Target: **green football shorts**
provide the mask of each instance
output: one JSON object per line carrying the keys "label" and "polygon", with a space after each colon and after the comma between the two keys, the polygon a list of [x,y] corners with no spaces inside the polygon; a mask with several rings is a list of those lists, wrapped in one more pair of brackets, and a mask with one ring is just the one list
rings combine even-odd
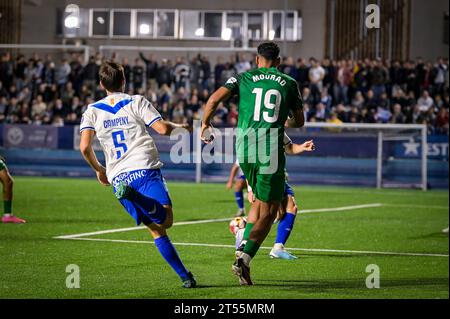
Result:
{"label": "green football shorts", "polygon": [[284,161],[279,161],[281,162],[277,170],[274,174],[265,174],[261,172],[261,168],[259,164],[249,163],[245,163],[239,164],[244,174],[247,179],[249,185],[252,189],[255,196],[258,200],[265,202],[276,201],[280,202],[284,199],[285,195],[285,186],[286,182]]}

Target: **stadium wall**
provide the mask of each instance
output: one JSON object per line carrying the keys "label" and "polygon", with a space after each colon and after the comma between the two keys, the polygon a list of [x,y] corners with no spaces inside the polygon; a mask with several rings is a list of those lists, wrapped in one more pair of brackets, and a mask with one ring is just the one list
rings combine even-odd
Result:
{"label": "stadium wall", "polygon": [[[59,44],[63,43],[63,38],[57,36],[57,9],[63,9],[68,3],[74,3],[85,8],[150,8],[173,9],[200,9],[209,10],[213,9],[236,10],[279,10],[288,9],[301,11],[303,22],[303,40],[296,42],[287,42],[282,44],[284,54],[296,57],[302,56],[308,58],[312,56],[322,58],[325,52],[326,0],[288,0],[284,1],[262,0],[231,0],[227,1],[211,0],[182,1],[178,0],[131,0],[127,1],[121,0],[110,1],[104,0],[98,0],[94,2],[89,0],[68,1],[54,0],[45,0],[33,2],[23,0],[24,4],[22,9],[21,40],[22,44]],[[86,39],[86,44],[96,47],[100,45],[163,46],[172,46],[188,47],[207,46],[214,47],[227,46],[228,42],[224,41],[217,41],[161,40],[117,39],[90,39]]]}
{"label": "stadium wall", "polygon": [[411,11],[412,16],[411,23],[411,37],[410,58],[415,58],[420,56],[433,61],[438,57],[448,57],[449,52],[448,37],[448,31],[447,34],[447,43],[444,43],[444,14],[449,11],[449,0],[435,0],[431,1],[417,0],[412,0],[412,7]]}

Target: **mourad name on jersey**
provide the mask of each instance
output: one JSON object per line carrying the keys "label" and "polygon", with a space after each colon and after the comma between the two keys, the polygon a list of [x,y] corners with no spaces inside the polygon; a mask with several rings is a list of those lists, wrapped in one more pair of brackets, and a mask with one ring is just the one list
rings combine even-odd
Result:
{"label": "mourad name on jersey", "polygon": [[121,126],[128,125],[129,121],[128,117],[120,117],[120,118],[109,120],[105,120],[104,123],[104,127],[105,129],[110,128]]}
{"label": "mourad name on jersey", "polygon": [[282,86],[284,86],[288,83],[286,81],[282,79],[282,77],[272,74],[260,74],[258,75],[254,75],[252,78],[254,83],[255,83],[262,80],[271,80],[277,82]]}

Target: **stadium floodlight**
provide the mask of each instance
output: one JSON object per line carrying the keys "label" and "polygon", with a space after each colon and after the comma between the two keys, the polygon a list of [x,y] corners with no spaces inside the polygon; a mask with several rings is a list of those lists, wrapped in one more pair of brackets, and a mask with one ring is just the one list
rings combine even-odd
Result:
{"label": "stadium floodlight", "polygon": [[64,24],[66,28],[71,29],[78,28],[79,26],[79,19],[78,17],[70,16],[66,18]]}
{"label": "stadium floodlight", "polygon": [[78,5],[74,4],[70,4],[66,6],[65,11],[66,17],[64,21],[64,24],[66,28],[71,29],[79,28],[80,24],[80,10]]}
{"label": "stadium floodlight", "polygon": [[201,28],[197,28],[195,32],[195,36],[202,37],[204,36],[205,32],[205,30],[204,29],[200,27]]}
{"label": "stadium floodlight", "polygon": [[139,26],[139,33],[142,35],[146,35],[150,34],[150,26],[148,24],[144,23]]}
{"label": "stadium floodlight", "polygon": [[229,28],[225,28],[222,32],[222,35],[221,36],[223,40],[227,41],[231,40],[232,32],[233,31]]}
{"label": "stadium floodlight", "polygon": [[275,32],[274,30],[270,30],[269,33],[269,40],[272,41],[274,40],[275,36]]}

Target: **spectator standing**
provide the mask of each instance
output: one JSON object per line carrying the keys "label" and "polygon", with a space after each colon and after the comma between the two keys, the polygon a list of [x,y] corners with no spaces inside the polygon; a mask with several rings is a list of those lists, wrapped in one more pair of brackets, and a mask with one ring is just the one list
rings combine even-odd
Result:
{"label": "spectator standing", "polygon": [[320,100],[320,96],[323,86],[323,80],[325,76],[325,71],[315,58],[311,58],[310,61],[311,67],[309,71],[309,77],[311,94],[313,98],[315,104]]}
{"label": "spectator standing", "polygon": [[140,58],[144,61],[146,70],[147,86],[153,90],[156,90],[157,86],[157,82],[156,81],[158,69],[158,64],[153,54],[150,55],[148,59],[146,58],[142,52],[139,53]]}
{"label": "spectator standing", "polygon": [[135,59],[135,64],[132,69],[132,75],[133,89],[136,90],[140,89],[143,87],[144,79],[144,68],[142,65],[140,60],[139,59]]}
{"label": "spectator standing", "polygon": [[189,82],[190,73],[190,69],[184,58],[180,57],[176,59],[176,63],[174,68],[175,90],[176,91],[180,88],[185,88],[183,89],[189,90],[190,86],[190,80]]}
{"label": "spectator standing", "polygon": [[222,73],[225,69],[225,66],[223,57],[218,57],[217,62],[214,69],[215,91],[225,83],[222,83]]}
{"label": "spectator standing", "polygon": [[99,80],[99,76],[98,75],[99,71],[99,67],[96,63],[95,58],[94,56],[90,56],[88,64],[83,68],[82,74],[83,80],[83,85],[86,85],[87,87],[90,91],[94,91],[96,87]]}

